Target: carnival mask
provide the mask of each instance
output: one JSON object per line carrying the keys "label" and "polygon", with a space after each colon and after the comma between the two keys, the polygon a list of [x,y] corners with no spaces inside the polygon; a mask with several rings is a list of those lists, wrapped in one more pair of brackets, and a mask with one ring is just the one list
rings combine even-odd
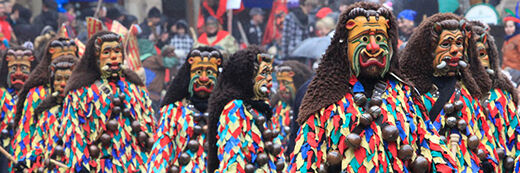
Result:
{"label": "carnival mask", "polygon": [[51,55],[51,61],[60,56],[67,55],[76,56],[77,48],[78,50],[77,46],[73,40],[67,39],[59,39],[51,42],[49,47],[48,51]]}
{"label": "carnival mask", "polygon": [[439,40],[435,49],[434,54],[433,68],[435,69],[434,74],[435,77],[442,76],[454,76],[458,73],[459,66],[464,68],[468,65],[463,61],[464,42],[463,35],[461,31],[457,29],[453,30],[442,30],[439,36]]}
{"label": "carnival mask", "polygon": [[476,39],[476,45],[478,53],[478,56],[482,66],[485,68],[488,74],[493,75],[494,73],[493,69],[491,68],[488,51],[487,51],[489,47],[487,44],[487,34],[483,33],[480,37]]}
{"label": "carnival mask", "polygon": [[122,70],[123,58],[122,47],[121,42],[115,41],[107,41],[102,43],[100,48],[99,51],[99,65],[101,69],[102,76],[104,76],[117,77]]}
{"label": "carnival mask", "polygon": [[278,87],[279,96],[280,94],[282,100],[288,102],[294,99],[296,93],[296,89],[293,80],[293,78],[295,74],[290,66],[282,66],[277,68],[276,69],[276,80],[277,78],[279,89]]}
{"label": "carnival mask", "polygon": [[266,54],[259,54],[257,55],[256,70],[257,70],[254,79],[254,85],[253,89],[255,95],[254,100],[263,100],[267,101],[269,98],[270,91],[272,86],[272,67],[273,59],[272,55]]}
{"label": "carnival mask", "polygon": [[58,93],[61,97],[64,97],[65,95],[64,90],[67,82],[69,78],[72,73],[72,69],[57,69],[54,73],[53,85],[54,87],[54,92]]}
{"label": "carnival mask", "polygon": [[5,57],[7,62],[8,74],[7,82],[9,88],[13,88],[16,90],[20,90],[29,76],[31,69],[31,62],[35,60],[34,55],[33,57],[33,52],[29,50],[16,50],[9,49]]}
{"label": "carnival mask", "polygon": [[389,36],[387,32],[389,20],[382,16],[368,16],[370,17],[362,16],[358,16],[353,19],[348,20],[346,26],[348,33],[348,59],[356,76],[360,75],[371,78],[384,76],[388,72],[390,65],[390,61],[393,53],[392,46],[389,42]]}
{"label": "carnival mask", "polygon": [[209,52],[203,51],[205,52],[199,52],[198,50],[194,50],[191,54],[191,57],[189,57],[187,62],[191,65],[190,72],[190,77],[189,90],[190,96],[196,96],[203,99],[208,98],[214,87],[216,83],[219,70],[217,69],[221,65],[221,61],[220,54],[216,51]]}

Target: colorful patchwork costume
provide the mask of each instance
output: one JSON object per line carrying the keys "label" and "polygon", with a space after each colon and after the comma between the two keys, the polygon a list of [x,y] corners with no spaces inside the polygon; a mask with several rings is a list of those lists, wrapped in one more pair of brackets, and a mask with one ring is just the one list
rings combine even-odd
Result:
{"label": "colorful patchwork costume", "polygon": [[216,49],[208,47],[200,47],[193,50],[189,53],[185,63],[181,68],[178,74],[170,86],[163,102],[163,106],[160,112],[162,116],[158,126],[157,131],[154,136],[155,143],[152,149],[148,163],[148,172],[181,172],[202,173],[206,172],[206,160],[207,152],[206,135],[208,127],[207,124],[208,113],[206,112],[208,99],[216,83],[217,77],[220,71],[223,60],[221,53]]}
{"label": "colorful patchwork costume", "polygon": [[18,127],[13,142],[15,144],[14,153],[15,158],[19,160],[24,158],[25,155],[32,149],[31,142],[33,139],[33,135],[36,130],[36,121],[34,121],[34,112],[36,108],[50,93],[50,86],[49,82],[50,76],[48,69],[51,61],[62,55],[69,55],[77,57],[77,47],[74,41],[68,38],[60,38],[62,37],[52,39],[48,42],[45,53],[41,59],[40,63],[36,66],[35,70],[31,73],[19,95],[20,97],[16,104],[19,109],[16,114],[15,119],[15,123]]}
{"label": "colorful patchwork costume", "polygon": [[285,171],[285,159],[281,142],[279,137],[280,131],[276,130],[271,120],[272,114],[272,108],[269,106],[268,101],[272,78],[272,65],[273,59],[271,55],[264,54],[259,48],[254,46],[239,51],[232,55],[226,63],[220,77],[215,90],[210,97],[209,111],[210,113],[208,133],[207,135],[209,144],[208,160],[207,171],[223,173],[228,172],[244,172],[248,173],[257,172],[265,172],[267,173]]}
{"label": "colorful patchwork costume", "polygon": [[476,50],[472,45],[476,44],[471,38],[471,29],[468,23],[460,17],[450,13],[436,14],[423,21],[409,40],[401,55],[399,64],[404,75],[410,79],[422,96],[429,117],[433,126],[430,130],[437,132],[448,145],[451,154],[455,156],[459,172],[494,171],[498,172],[497,161],[495,138],[490,132],[491,128],[484,113],[483,108],[478,99],[482,96],[481,88],[487,88],[491,85],[489,77],[485,75],[485,71],[479,61],[471,60],[467,57],[476,56]]}
{"label": "colorful patchwork costume", "polygon": [[407,85],[405,81],[399,77],[398,72],[392,64],[397,62],[397,27],[395,17],[387,8],[375,3],[360,2],[349,6],[345,12],[341,14],[336,32],[328,49],[322,60],[315,76],[309,86],[301,105],[298,121],[301,125],[290,161],[289,172],[451,172],[457,169],[453,158],[448,152],[445,144],[436,133],[427,130],[431,127],[419,100],[414,88]]}
{"label": "colorful patchwork costume", "polygon": [[156,129],[152,118],[153,112],[146,89],[139,77],[134,73],[122,67],[124,59],[122,41],[120,36],[112,32],[100,31],[91,37],[86,47],[85,54],[81,59],[70,78],[64,93],[69,93],[64,99],[61,128],[58,135],[64,143],[53,148],[51,154],[69,166],[72,171],[79,172],[83,171],[94,172],[139,172],[147,169],[146,162],[148,160],[149,152],[154,142],[152,135]]}
{"label": "colorful patchwork costume", "polygon": [[[489,76],[492,80],[492,85],[488,88],[483,88],[483,94],[487,95],[487,100],[481,101],[482,105],[487,116],[488,123],[490,127],[490,131],[495,138],[495,142],[497,145],[497,152],[500,169],[501,168],[508,172],[513,170],[514,162],[513,164],[514,159],[520,155],[519,149],[520,147],[520,143],[518,140],[520,133],[519,117],[517,114],[517,94],[514,87],[509,79],[504,75],[499,67],[499,54],[493,37],[488,33],[489,29],[483,23],[476,21],[472,21],[471,23],[473,32],[472,36],[475,41],[476,39],[476,47],[478,56],[473,56],[475,61],[480,61]],[[481,77],[475,76],[476,79]]]}
{"label": "colorful patchwork costume", "polygon": [[270,104],[273,108],[273,116],[272,121],[275,126],[276,130],[280,131],[281,135],[279,135],[285,149],[287,144],[287,140],[289,140],[290,128],[290,124],[292,120],[293,116],[293,103],[297,90],[303,83],[310,78],[311,74],[311,70],[305,65],[297,61],[291,61],[286,61],[275,68],[276,79],[278,83],[277,93],[271,98],[271,104]]}

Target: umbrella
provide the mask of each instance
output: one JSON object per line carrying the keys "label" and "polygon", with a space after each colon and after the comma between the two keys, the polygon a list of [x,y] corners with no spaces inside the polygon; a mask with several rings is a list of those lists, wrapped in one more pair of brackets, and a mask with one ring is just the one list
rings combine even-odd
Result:
{"label": "umbrella", "polygon": [[306,39],[298,46],[295,49],[290,55],[291,56],[298,57],[302,57],[314,59],[319,59],[323,55],[330,44],[331,40],[331,38],[327,36],[323,36],[325,37],[313,37]]}

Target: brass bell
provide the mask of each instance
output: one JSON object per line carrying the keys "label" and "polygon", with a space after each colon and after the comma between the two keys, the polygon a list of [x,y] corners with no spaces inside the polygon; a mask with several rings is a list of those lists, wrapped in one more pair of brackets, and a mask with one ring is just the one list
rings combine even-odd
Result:
{"label": "brass bell", "polygon": [[112,115],[119,115],[121,112],[121,107],[117,106],[116,106],[112,108]]}
{"label": "brass bell", "polygon": [[118,97],[114,97],[112,98],[112,102],[113,102],[115,106],[121,106],[122,104],[121,99]]}
{"label": "brass bell", "polygon": [[201,126],[199,125],[195,125],[193,129],[194,135],[196,136],[200,135],[203,131]]}
{"label": "brass bell", "polygon": [[199,122],[201,120],[202,116],[201,115],[197,113],[193,113],[192,116],[194,121]]}
{"label": "brass bell", "polygon": [[272,145],[274,146],[273,147],[272,154],[276,156],[281,153],[282,148],[281,144],[277,143],[276,143]]}
{"label": "brass bell", "polygon": [[118,121],[114,119],[110,120],[109,120],[107,124],[107,129],[112,132],[116,132],[116,131],[118,127]]}
{"label": "brass bell", "polygon": [[140,131],[141,130],[141,126],[139,122],[140,121],[134,120],[131,125],[132,129],[133,132],[136,133]]}
{"label": "brass bell", "polygon": [[486,160],[488,155],[484,150],[480,149],[479,148],[477,152],[477,156],[481,161],[485,161]]}
{"label": "brass bell", "polygon": [[514,159],[512,157],[508,156],[507,156],[504,162],[504,167],[508,170],[512,170],[514,166]]}
{"label": "brass bell", "polygon": [[371,115],[372,115],[373,119],[377,119],[381,114],[381,108],[378,106],[371,106],[367,112]]}
{"label": "brass bell", "polygon": [[367,102],[367,99],[365,95],[366,94],[361,93],[358,93],[354,94],[354,100],[355,104],[361,107],[365,105],[364,104]]}
{"label": "brass bell", "polygon": [[37,173],[44,173],[45,172],[45,168],[43,167],[41,167],[37,169]]}
{"label": "brass bell", "polygon": [[60,145],[57,145],[55,148],[55,155],[58,156],[63,156],[64,154],[64,147]]}
{"label": "brass bell", "polygon": [[374,98],[373,96],[369,102],[369,105],[372,106],[381,106],[382,104],[382,100],[380,96],[374,96]]}
{"label": "brass bell", "polygon": [[145,132],[141,131],[140,133],[139,131],[138,137],[138,141],[143,144],[148,138],[147,134]]}
{"label": "brass bell", "polygon": [[8,123],[8,129],[13,129],[14,128],[14,124],[15,124],[14,120],[10,120]]}
{"label": "brass bell", "polygon": [[259,153],[257,156],[256,161],[258,164],[258,165],[262,166],[266,164],[267,163],[269,159],[266,153]]}
{"label": "brass bell", "polygon": [[455,117],[451,116],[447,118],[446,119],[446,125],[451,128],[455,127],[455,126],[457,123],[457,118]]}
{"label": "brass bell", "polygon": [[383,127],[382,132],[384,140],[389,141],[387,142],[392,142],[396,141],[399,135],[399,132],[397,127],[393,125],[385,125],[387,126]]}
{"label": "brass bell", "polygon": [[254,173],[256,171],[256,167],[253,165],[249,163],[247,164],[246,164],[245,168],[245,172],[248,173]]}
{"label": "brass bell", "polygon": [[124,93],[120,93],[119,96],[118,96],[121,101],[124,101],[126,96],[125,95]]}
{"label": "brass bell", "polygon": [[284,132],[287,134],[291,133],[290,132],[290,127],[286,126],[284,128]]}
{"label": "brass bell", "polygon": [[413,148],[409,145],[405,145],[401,146],[401,147],[398,152],[398,157],[402,160],[404,161],[409,160],[412,158],[413,154]]}
{"label": "brass bell", "polygon": [[363,113],[359,118],[359,123],[364,126],[370,126],[371,122],[372,124],[373,119],[371,115],[367,113]]}
{"label": "brass bell", "polygon": [[204,125],[203,127],[203,131],[206,135],[208,132],[208,125]]}
{"label": "brass bell", "polygon": [[153,146],[155,142],[153,138],[154,137],[149,137],[147,141],[146,146],[148,149],[152,149]]}
{"label": "brass bell", "polygon": [[9,137],[10,134],[8,130],[7,129],[3,129],[1,132],[1,137],[4,139],[8,137]]}
{"label": "brass bell", "polygon": [[276,163],[276,171],[279,171],[277,172],[283,171],[283,170],[285,166],[284,160],[283,162],[282,159],[278,159]]}
{"label": "brass bell", "polygon": [[266,120],[267,119],[263,116],[257,116],[256,119],[256,125],[258,126],[262,126],[263,128],[263,125]]}
{"label": "brass bell", "polygon": [[454,102],[454,107],[456,111],[458,111],[462,110],[463,106],[463,102],[460,100],[458,100]]}
{"label": "brass bell", "polygon": [[457,122],[457,126],[460,131],[465,131],[467,127],[467,124],[465,120],[461,119]]}
{"label": "brass bell", "polygon": [[318,173],[327,173],[327,166],[326,168],[325,164],[321,163],[318,169]]}
{"label": "brass bell", "polygon": [[124,116],[130,117],[131,115],[131,113],[130,108],[124,108],[123,113]]}
{"label": "brass bell", "polygon": [[271,152],[272,154],[273,148],[273,142],[271,141],[267,141],[264,143],[265,149],[267,152]]}
{"label": "brass bell", "polygon": [[112,137],[109,135],[105,133],[103,133],[100,138],[101,142],[103,146],[108,147],[111,143]]}
{"label": "brass bell", "polygon": [[505,157],[506,156],[505,151],[503,148],[497,148],[496,153],[497,151],[497,154],[500,160],[503,160]]}
{"label": "brass bell", "polygon": [[327,157],[327,163],[331,166],[338,165],[340,164],[342,160],[342,156],[339,151],[335,150],[328,152]]}
{"label": "brass bell", "polygon": [[449,114],[451,114],[454,110],[455,109],[453,104],[451,103],[446,103],[444,106],[444,111],[446,115]]}
{"label": "brass bell", "polygon": [[346,136],[345,141],[349,147],[355,150],[359,148],[361,143],[361,138],[358,134],[354,133],[350,133],[350,134]]}
{"label": "brass bell", "polygon": [[265,129],[263,133],[262,134],[264,139],[269,140],[271,140],[273,137],[273,132],[269,129]]}
{"label": "brass bell", "polygon": [[89,148],[89,152],[91,157],[94,158],[98,158],[100,153],[100,152],[99,148],[95,145],[90,145]]}
{"label": "brass bell", "polygon": [[186,153],[184,152],[180,155],[179,162],[181,165],[185,165],[189,163],[190,159],[190,156]]}
{"label": "brass bell", "polygon": [[198,150],[200,146],[198,142],[196,140],[192,139],[188,142],[188,147],[190,151],[194,152],[198,151]]}
{"label": "brass bell", "polygon": [[171,166],[169,169],[168,173],[179,173],[180,172],[179,168],[175,166]]}
{"label": "brass bell", "polygon": [[411,166],[412,168],[412,172],[415,173],[423,173],[428,172],[429,162],[422,156],[417,156],[415,160],[413,161]]}
{"label": "brass bell", "polygon": [[471,135],[467,140],[468,148],[475,151],[479,145],[480,143],[480,141],[477,136],[473,135]]}
{"label": "brass bell", "polygon": [[275,129],[271,131],[273,132],[272,137],[273,138],[277,138],[279,136],[280,132],[279,130]]}

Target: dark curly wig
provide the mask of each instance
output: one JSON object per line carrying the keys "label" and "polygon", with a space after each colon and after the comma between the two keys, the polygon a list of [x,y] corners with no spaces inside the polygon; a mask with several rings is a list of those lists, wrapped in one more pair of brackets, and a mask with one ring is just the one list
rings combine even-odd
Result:
{"label": "dark curly wig", "polygon": [[[54,79],[54,76],[55,70],[65,70],[69,69],[73,70],[78,61],[78,58],[74,56],[69,55],[65,55],[63,56],[58,57],[54,60],[53,60],[48,69],[50,75],[50,79],[49,83],[50,83],[51,92],[52,94],[55,90],[54,91],[54,86],[52,83]],[[44,111],[49,109],[59,104],[57,100],[59,96],[55,96],[51,94],[50,94],[46,96],[46,97],[38,106],[35,110],[35,115],[38,115]],[[39,116],[34,116],[36,123]],[[54,69],[54,72],[51,67],[51,65]]]}
{"label": "dark curly wig", "polygon": [[492,84],[491,88],[498,88],[510,92],[512,95],[514,102],[517,103],[517,94],[515,88],[509,79],[503,74],[499,65],[500,61],[499,56],[499,52],[498,52],[494,37],[488,33],[487,28],[484,24],[478,21],[471,21],[470,23],[473,33],[473,37],[479,38],[484,35],[486,36],[486,43],[488,47],[487,51],[489,59],[490,67],[495,73],[492,75],[488,74],[492,80]]}
{"label": "dark curly wig", "polygon": [[[369,14],[355,8],[362,8],[366,10],[372,10],[377,12],[376,15],[383,16],[389,20],[389,27],[388,31],[390,46],[393,52],[390,64],[390,72],[394,73],[398,76],[397,44],[398,36],[396,18],[388,9],[379,4],[366,2],[358,2],[348,7],[346,11],[340,15],[338,23],[336,27],[335,33],[330,45],[327,49],[317,70],[316,75],[310,84],[301,104],[298,119],[298,121],[301,125],[310,116],[322,108],[330,105],[342,98],[346,93],[350,92],[349,83],[350,78],[353,74],[350,63],[347,58],[347,45],[348,31],[346,28],[347,21],[358,16],[365,16]],[[385,79],[389,74],[387,73]]]}
{"label": "dark curly wig", "polygon": [[[277,66],[289,66],[294,73],[293,80],[296,91],[302,85],[312,76],[312,72],[310,68],[306,65],[297,61],[293,60],[288,60],[290,61],[286,61],[279,65]],[[271,98],[271,105],[274,105],[281,99],[278,93]],[[292,106],[292,103],[288,103],[291,104]]]}
{"label": "dark curly wig", "polygon": [[[220,62],[223,62],[223,57],[219,50],[215,48],[211,47],[207,47],[206,46],[202,47],[199,47],[191,50],[186,59],[185,63],[182,65],[177,74],[171,83],[168,87],[166,94],[161,104],[161,106],[163,106],[174,103],[181,100],[185,98],[189,98],[189,90],[188,92],[189,87],[190,79],[191,81],[190,74],[191,65],[192,64],[188,63],[188,60],[191,56],[194,50],[197,50],[201,52],[205,51],[208,52],[217,51],[219,54],[218,59],[219,57],[222,61]],[[219,68],[221,67],[220,65]]]}
{"label": "dark curly wig", "polygon": [[[51,64],[52,58],[52,54],[48,50],[52,47],[59,46],[51,44],[56,41],[63,43],[75,44],[72,39],[61,37],[55,37],[48,41],[45,47],[45,52],[41,52],[40,55],[42,55],[41,60],[34,70],[32,72],[23,87],[19,94],[19,98],[16,103],[17,107],[22,108],[24,103],[26,99],[26,96],[30,89],[38,86],[45,85],[49,84],[50,75],[48,69],[49,65]],[[22,111],[17,111],[16,114],[17,117],[21,116]],[[76,53],[76,57],[78,57],[77,52]]]}
{"label": "dark curly wig", "polygon": [[[7,82],[8,74],[8,68],[7,66],[8,64],[6,60],[7,50],[2,52],[2,58],[0,61],[0,87],[7,88],[8,86]],[[22,51],[29,50],[33,51],[32,50],[24,47],[15,47],[8,49],[8,50],[12,50],[16,51],[20,50]],[[38,63],[38,61],[36,57],[34,57],[34,61],[31,62],[31,71],[33,71],[37,65]],[[25,81],[26,83],[28,82],[26,81]]]}
{"label": "dark curly wig", "polygon": [[[96,52],[96,46],[95,46],[97,38],[101,38],[102,42],[111,41],[118,41],[118,35],[115,33],[107,31],[99,31],[90,38],[86,46],[85,52],[83,56],[74,70],[71,76],[65,89],[65,93],[86,86],[93,84],[97,80],[101,80],[101,73],[98,62],[99,58]],[[142,86],[144,85],[142,81],[135,72],[128,69],[122,69],[123,76],[132,83]],[[125,57],[123,53],[123,62]]]}
{"label": "dark curly wig", "polygon": [[215,89],[211,95],[209,101],[209,105],[208,112],[210,113],[209,117],[207,138],[210,145],[209,147],[207,165],[208,172],[214,172],[218,167],[219,162],[217,156],[216,140],[217,132],[217,125],[221,112],[226,104],[235,99],[246,100],[244,101],[251,100],[254,96],[253,88],[254,80],[256,59],[257,55],[265,52],[258,47],[251,46],[244,50],[241,50],[230,56],[228,60],[224,64],[223,70],[220,74]]}
{"label": "dark curly wig", "polygon": [[452,13],[439,13],[428,18],[420,24],[410,38],[405,48],[401,51],[399,64],[401,71],[414,85],[421,94],[427,93],[433,89],[433,77],[434,69],[432,65],[434,58],[433,52],[437,46],[439,34],[434,30],[434,24],[437,23],[444,27],[457,29],[462,29],[465,41],[464,45],[465,49],[464,59],[469,61],[469,67],[461,70],[461,79],[471,95],[477,98],[482,97],[481,88],[477,85],[477,81],[473,77],[472,72],[481,79],[478,80],[482,88],[490,88],[490,80],[480,63],[480,61],[476,61],[468,58],[477,56],[477,52],[474,45],[476,44],[474,40],[468,38],[469,26],[464,28],[460,28],[460,23],[453,24],[449,21],[460,21],[464,19]]}

